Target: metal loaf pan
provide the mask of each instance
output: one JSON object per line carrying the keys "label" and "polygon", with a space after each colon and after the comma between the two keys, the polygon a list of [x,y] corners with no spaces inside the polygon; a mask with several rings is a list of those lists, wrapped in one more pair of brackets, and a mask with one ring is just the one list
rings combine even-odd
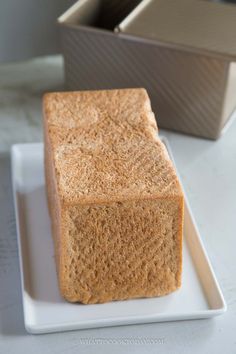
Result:
{"label": "metal loaf pan", "polygon": [[217,139],[229,124],[236,106],[236,42],[234,38],[236,31],[236,6],[213,3],[209,1],[195,0],[79,0],[57,20],[61,26],[62,46],[64,58],[66,86],[71,90],[122,88],[127,87],[145,87],[150,95],[153,109],[156,114],[159,127],[207,138]]}

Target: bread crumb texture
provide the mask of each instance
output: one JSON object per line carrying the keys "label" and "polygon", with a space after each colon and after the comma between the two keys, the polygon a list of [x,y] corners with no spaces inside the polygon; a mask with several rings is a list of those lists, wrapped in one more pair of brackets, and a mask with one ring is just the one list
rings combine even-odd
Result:
{"label": "bread crumb texture", "polygon": [[47,193],[56,258],[59,285],[62,296],[69,301],[88,304],[135,298],[161,296],[169,293],[181,287],[182,258],[183,206],[183,194],[176,174],[165,147],[158,137],[158,130],[147,93],[144,89],[123,89],[114,90],[50,93],[45,95],[43,100],[44,116],[45,170]]}

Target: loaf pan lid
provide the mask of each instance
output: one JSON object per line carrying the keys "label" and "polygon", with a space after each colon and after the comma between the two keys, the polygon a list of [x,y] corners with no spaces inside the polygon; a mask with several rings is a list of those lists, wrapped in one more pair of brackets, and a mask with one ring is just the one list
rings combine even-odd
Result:
{"label": "loaf pan lid", "polygon": [[236,61],[236,5],[230,4],[215,3],[210,1],[198,0],[144,0],[117,26],[116,31],[134,36],[141,37],[168,44],[187,48],[189,50],[206,52],[220,56],[227,60]]}

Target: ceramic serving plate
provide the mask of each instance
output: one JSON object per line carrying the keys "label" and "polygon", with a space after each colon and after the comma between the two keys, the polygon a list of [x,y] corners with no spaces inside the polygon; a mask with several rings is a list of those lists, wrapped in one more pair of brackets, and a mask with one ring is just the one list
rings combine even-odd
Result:
{"label": "ceramic serving plate", "polygon": [[214,273],[201,240],[187,201],[185,203],[184,241],[183,258],[183,283],[181,289],[169,295],[159,298],[139,299],[91,305],[71,304],[61,298],[58,288],[52,240],[45,191],[43,156],[43,144],[18,144],[13,146],[11,152],[13,193],[14,197],[21,276],[22,294],[25,326],[27,331],[31,333],[44,333],[98,327],[144,323],[204,318],[216,316],[226,311],[226,305]]}

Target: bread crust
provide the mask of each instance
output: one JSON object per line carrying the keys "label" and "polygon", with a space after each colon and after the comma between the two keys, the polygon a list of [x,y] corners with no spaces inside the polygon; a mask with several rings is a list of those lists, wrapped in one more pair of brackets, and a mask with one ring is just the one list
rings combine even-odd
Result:
{"label": "bread crust", "polygon": [[[52,227],[60,291],[63,297],[71,302],[96,303],[133,298],[159,296],[167,294],[181,287],[182,261],[182,242],[184,205],[183,194],[172,163],[164,146],[158,137],[158,130],[147,93],[144,89],[125,89],[121,90],[69,92],[45,94],[43,101],[45,156],[45,173],[48,203]],[[152,249],[147,247],[152,243]]]}

